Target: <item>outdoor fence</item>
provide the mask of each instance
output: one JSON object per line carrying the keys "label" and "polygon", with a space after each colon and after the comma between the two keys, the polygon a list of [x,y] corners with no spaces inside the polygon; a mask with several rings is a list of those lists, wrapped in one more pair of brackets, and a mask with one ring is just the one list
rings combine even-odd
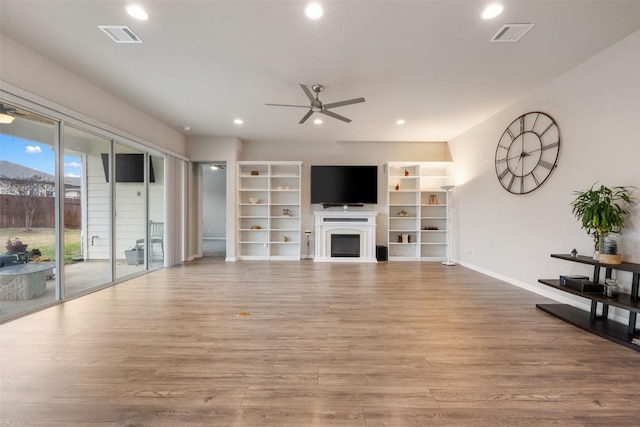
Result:
{"label": "outdoor fence", "polygon": [[[0,228],[20,228],[26,226],[26,206],[28,202],[35,202],[35,212],[31,226],[33,228],[55,228],[55,197],[40,197],[2,194],[0,197]],[[65,228],[77,229],[81,228],[81,199],[64,198],[64,208]]]}

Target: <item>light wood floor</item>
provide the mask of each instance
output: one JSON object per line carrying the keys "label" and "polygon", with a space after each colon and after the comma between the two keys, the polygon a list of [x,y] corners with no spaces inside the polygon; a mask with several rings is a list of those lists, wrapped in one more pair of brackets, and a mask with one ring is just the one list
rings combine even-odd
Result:
{"label": "light wood floor", "polygon": [[640,354],[572,327],[534,308],[546,299],[459,266],[445,267],[438,263],[322,264],[310,262],[248,262],[226,263],[209,259],[154,273],[0,326],[0,422],[13,425],[94,426],[419,426],[442,425],[477,426],[640,426]]}

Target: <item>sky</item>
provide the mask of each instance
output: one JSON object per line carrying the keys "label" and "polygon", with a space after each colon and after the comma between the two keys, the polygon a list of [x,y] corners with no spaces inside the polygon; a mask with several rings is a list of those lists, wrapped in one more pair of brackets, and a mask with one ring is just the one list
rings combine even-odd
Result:
{"label": "sky", "polygon": [[[49,145],[15,137],[4,134],[0,134],[0,160],[5,160],[43,172],[53,175],[55,175],[55,152]],[[64,176],[69,177],[80,177],[82,169],[81,160],[78,156],[64,155]],[[1,176],[3,171],[0,171]]]}

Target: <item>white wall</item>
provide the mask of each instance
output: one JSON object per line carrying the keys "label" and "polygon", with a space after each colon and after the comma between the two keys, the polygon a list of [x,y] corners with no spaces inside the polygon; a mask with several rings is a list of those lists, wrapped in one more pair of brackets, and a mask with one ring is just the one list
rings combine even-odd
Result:
{"label": "white wall", "polygon": [[[231,261],[235,260],[235,248],[236,240],[235,235],[236,175],[237,162],[242,145],[242,141],[234,137],[209,137],[195,136],[187,138],[187,156],[195,163],[226,162],[226,235],[226,259]],[[202,209],[201,178],[201,172],[196,178],[200,181],[197,186],[198,190],[190,195],[193,207],[197,212],[198,219],[194,232],[190,234],[189,238],[197,242],[198,248],[194,256],[202,256],[201,238],[202,234]]]}
{"label": "white wall", "polygon": [[[302,161],[302,230],[313,229],[313,211],[322,209],[320,205],[310,205],[310,166],[324,164],[347,165],[379,165],[379,204],[375,206],[366,206],[364,210],[375,210],[379,212],[377,223],[377,244],[386,244],[386,193],[384,164],[389,161],[451,161],[447,142],[339,142],[327,141],[323,143],[299,143],[252,141],[248,142],[232,137],[189,137],[187,141],[187,154],[193,162],[204,162],[227,161],[227,208],[226,213],[227,219],[227,260],[235,260],[235,213],[236,171],[237,161]],[[199,232],[196,238],[203,234]]]}
{"label": "white wall", "polygon": [[388,212],[386,208],[386,172],[384,168],[385,163],[391,161],[411,161],[415,162],[442,161],[451,161],[448,145],[444,142],[339,142],[327,141],[323,143],[280,143],[248,142],[244,141],[242,145],[240,160],[263,161],[292,160],[303,161],[301,202],[302,230],[314,230],[313,210],[322,210],[322,205],[310,205],[310,165],[378,165],[378,205],[367,205],[360,210],[378,211],[376,233],[376,245],[387,245],[387,220]]}
{"label": "white wall", "polygon": [[[569,209],[573,191],[588,189],[596,181],[609,186],[622,185],[640,186],[640,32],[636,32],[562,76],[533,92],[523,99],[476,127],[449,142],[455,165],[456,187],[454,191],[455,207],[455,251],[457,259],[463,264],[541,293],[550,293],[557,298],[568,298],[536,282],[541,278],[554,278],[563,273],[592,275],[592,268],[549,258],[550,253],[569,253],[574,247],[582,255],[592,255],[593,241],[581,228]],[[541,111],[550,114],[559,125],[562,139],[558,168],[541,188],[527,195],[512,195],[503,189],[497,179],[494,167],[496,145],[502,133],[512,120],[529,111]],[[640,216],[637,207],[623,233],[624,261],[640,262]],[[620,275],[624,279],[626,292],[630,290],[630,278]],[[640,198],[640,190],[634,194]]]}
{"label": "white wall", "polygon": [[185,137],[175,130],[118,99],[106,91],[82,79],[76,75],[39,55],[4,34],[0,35],[0,88],[5,88],[4,82],[88,117],[180,155],[185,155]]}

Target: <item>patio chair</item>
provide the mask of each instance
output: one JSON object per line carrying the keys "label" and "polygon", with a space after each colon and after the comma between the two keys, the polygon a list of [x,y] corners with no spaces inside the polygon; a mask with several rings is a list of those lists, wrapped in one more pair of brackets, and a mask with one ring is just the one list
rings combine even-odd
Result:
{"label": "patio chair", "polygon": [[[150,221],[149,226],[149,251],[150,261],[153,254],[153,245],[159,243],[161,246],[161,250],[162,256],[164,259],[164,246],[163,242],[164,234],[164,222],[158,222]],[[144,239],[139,239],[135,241],[137,247],[141,247],[144,243]]]}
{"label": "patio chair", "polygon": [[161,247],[161,254],[164,259],[164,246],[163,242],[164,234],[164,222],[158,222],[150,221],[149,236],[150,240],[149,245],[150,254],[154,253],[153,252],[153,245],[159,243]]}

